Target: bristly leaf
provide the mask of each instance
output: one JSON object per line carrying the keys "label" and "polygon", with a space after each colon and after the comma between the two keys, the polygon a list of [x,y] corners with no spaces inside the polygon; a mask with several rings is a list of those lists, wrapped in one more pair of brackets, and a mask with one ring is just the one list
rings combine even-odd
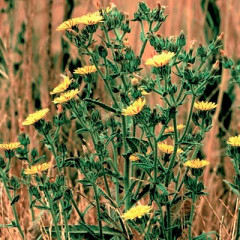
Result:
{"label": "bristly leaf", "polygon": [[89,99],[84,99],[84,101],[92,103],[101,107],[106,110],[114,113],[118,113],[118,110],[111,107],[105,104],[95,100]]}
{"label": "bristly leaf", "polygon": [[20,195],[16,195],[18,196],[14,197],[13,201],[12,199],[11,205],[14,205],[17,201],[18,203],[19,198],[20,200]]}

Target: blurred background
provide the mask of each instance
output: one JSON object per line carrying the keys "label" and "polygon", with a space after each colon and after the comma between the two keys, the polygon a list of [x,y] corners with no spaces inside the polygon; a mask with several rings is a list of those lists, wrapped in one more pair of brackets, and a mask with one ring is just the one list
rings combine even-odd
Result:
{"label": "blurred background", "polygon": [[[80,66],[84,61],[73,44],[65,37],[64,33],[55,31],[56,27],[65,20],[83,15],[109,5],[109,0],[0,0],[0,94],[1,98],[0,105],[1,116],[0,121],[0,142],[16,141],[19,133],[26,132],[31,138],[31,147],[39,148],[37,133],[32,126],[26,129],[22,128],[21,123],[28,114],[41,108],[50,107],[52,112],[56,111],[55,106],[51,103],[50,90],[60,82],[60,73],[64,74],[66,68],[72,72],[75,68]],[[222,239],[231,239],[231,234],[236,224],[236,207],[239,203],[222,180],[224,179],[231,180],[233,175],[233,169],[230,159],[226,157],[226,140],[229,136],[240,132],[239,111],[240,100],[239,87],[231,84],[229,72],[220,67],[221,81],[208,88],[202,98],[206,98],[219,104],[213,120],[214,126],[206,138],[202,153],[211,163],[211,167],[205,168],[204,181],[210,196],[201,198],[197,204],[194,232],[198,233],[214,230],[221,233]],[[209,43],[224,31],[224,48],[225,54],[236,62],[240,59],[240,0],[159,0],[160,6],[166,6],[167,20],[163,25],[159,32],[163,37],[178,35],[182,29],[187,37],[187,49],[192,40],[196,40],[196,46]],[[112,2],[131,19],[137,8],[138,0],[125,1],[121,0],[113,0]],[[139,51],[141,44],[139,39],[140,27],[136,22],[131,22],[132,34],[127,37],[133,49]],[[11,215],[11,211],[3,207],[7,204],[1,188],[0,197],[0,224],[4,223],[6,217]],[[70,150],[74,151],[75,141],[72,137],[71,130],[65,136]],[[25,228],[29,228],[31,224],[27,219],[25,209],[21,214]],[[18,175],[23,166],[23,162],[15,162],[14,174]],[[153,49],[148,45],[143,58],[144,60],[153,54]],[[155,0],[145,0],[151,9],[157,5]],[[98,85],[97,94],[104,98],[104,88]],[[2,233],[0,228],[0,239],[8,239],[8,232]],[[159,100],[149,95],[148,100],[150,104]],[[24,209],[24,199],[18,203],[18,209]],[[211,59],[212,64],[217,59]]]}

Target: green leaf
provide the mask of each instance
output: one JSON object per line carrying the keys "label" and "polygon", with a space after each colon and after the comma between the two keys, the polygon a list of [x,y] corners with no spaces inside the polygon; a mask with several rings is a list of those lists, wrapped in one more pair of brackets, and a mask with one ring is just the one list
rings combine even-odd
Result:
{"label": "green leaf", "polygon": [[228,180],[223,180],[230,188],[239,198],[240,196],[240,194],[238,186],[234,184],[227,181]]}
{"label": "green leaf", "polygon": [[101,107],[106,110],[114,113],[118,113],[119,112],[115,109],[105,104],[95,100],[89,99],[84,99],[84,101],[92,103]]}
{"label": "green leaf", "polygon": [[168,195],[169,195],[169,194],[166,188],[160,183],[158,183],[157,186],[159,189],[159,190],[163,192],[163,194]]}
{"label": "green leaf", "polygon": [[86,186],[91,186],[92,185],[90,181],[86,179],[84,179],[76,181]]}
{"label": "green leaf", "polygon": [[[99,239],[98,234],[99,236],[99,228],[98,226],[90,225],[86,225],[82,223],[79,225],[69,225],[69,230],[70,238],[73,240],[78,240],[81,238],[79,237],[84,237],[84,239],[98,240]],[[119,237],[123,236],[122,231],[121,233],[118,229],[107,227],[103,227],[103,235],[105,240],[109,240],[112,239],[113,236],[117,236]],[[56,232],[54,227],[51,228],[52,237],[56,237]],[[49,227],[45,227],[46,231],[49,232]]]}
{"label": "green leaf", "polygon": [[213,234],[218,237],[219,237],[218,233],[214,232],[216,231],[210,231],[212,232],[204,233],[198,236],[193,238],[193,240],[208,240],[212,239],[212,238],[208,236]]}
{"label": "green leaf", "polygon": [[43,210],[51,210],[49,207],[45,206],[35,205],[36,208]]}
{"label": "green leaf", "polygon": [[17,201],[18,203],[19,198],[20,200],[20,195],[16,195],[18,196],[14,197],[13,201],[12,199],[11,205],[14,205]]}
{"label": "green leaf", "polygon": [[131,165],[144,169],[153,169],[154,166],[152,164],[146,163],[135,163],[135,162]]}

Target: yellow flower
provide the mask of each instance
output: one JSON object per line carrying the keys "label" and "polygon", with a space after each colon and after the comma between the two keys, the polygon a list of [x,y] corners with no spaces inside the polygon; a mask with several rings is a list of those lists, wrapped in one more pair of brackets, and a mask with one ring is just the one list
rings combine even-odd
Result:
{"label": "yellow flower", "polygon": [[86,25],[94,25],[98,23],[103,20],[103,15],[102,17],[99,11],[96,12],[92,13],[89,13],[85,15],[80,18],[81,20],[80,19],[81,23],[82,23]]}
{"label": "yellow flower", "polygon": [[152,209],[151,206],[145,205],[139,205],[135,207],[133,207],[127,211],[127,212],[122,215],[122,217],[124,220],[124,221],[128,220],[132,220],[136,218],[140,218],[146,214],[148,214],[151,210]]}
{"label": "yellow flower", "polygon": [[170,52],[165,51],[158,55],[153,56],[152,58],[146,60],[145,65],[148,65],[156,67],[161,67],[167,64],[168,64],[171,59],[175,54],[176,53]]}
{"label": "yellow flower", "polygon": [[36,113],[29,114],[29,116],[23,121],[22,125],[31,125],[37,122],[43,118],[45,117],[45,115],[50,111],[48,110],[50,109],[46,108],[41,110],[34,112]]}
{"label": "yellow flower", "polygon": [[132,161],[138,161],[140,158],[135,154],[133,154],[129,156],[129,160]]}
{"label": "yellow flower", "polygon": [[[168,127],[166,130],[165,128],[165,133],[170,133],[174,132],[174,128],[175,127],[172,126]],[[184,127],[185,129],[185,125],[181,124],[180,124],[178,125],[177,126],[177,130],[179,131],[183,129]]]}
{"label": "yellow flower", "polygon": [[[174,151],[174,146],[163,143],[159,143],[158,146],[158,147],[160,150],[162,152],[166,154],[172,154]],[[177,154],[179,154],[183,152],[183,150],[179,148],[177,150]]]}
{"label": "yellow flower", "polygon": [[228,145],[230,145],[234,147],[240,147],[240,135],[232,137],[230,137],[227,142]]}
{"label": "yellow flower", "polygon": [[71,90],[61,94],[60,97],[55,98],[53,101],[54,104],[61,104],[69,101],[77,95],[79,91],[78,89],[73,89],[75,90]]}
{"label": "yellow flower", "polygon": [[62,31],[72,28],[74,26],[82,23],[82,21],[80,17],[76,17],[78,18],[73,18],[66,21],[65,21],[57,27],[56,31]]}
{"label": "yellow flower", "polygon": [[20,142],[12,142],[10,143],[6,143],[0,144],[0,149],[11,150],[13,150],[19,147],[21,144]]}
{"label": "yellow flower", "polygon": [[75,69],[74,72],[76,74],[84,75],[96,72],[97,70],[95,66],[93,65],[91,66],[86,66],[79,68]]}
{"label": "yellow flower", "polygon": [[184,166],[197,169],[200,168],[202,168],[210,164],[210,162],[205,160],[195,159],[193,160],[188,160],[188,161],[184,163]]}
{"label": "yellow flower", "polygon": [[55,94],[60,93],[66,90],[72,82],[72,80],[68,79],[70,78],[64,75],[60,75],[63,77],[63,82],[58,85],[54,88],[52,92],[50,92],[51,95]]}
{"label": "yellow flower", "polygon": [[138,114],[143,108],[146,102],[146,100],[141,98],[140,98],[136,100],[133,104],[122,110],[122,115],[128,116],[132,116]]}
{"label": "yellow flower", "polygon": [[42,163],[44,164],[39,164],[32,166],[31,167],[24,170],[24,174],[29,175],[38,174],[42,174],[40,173],[49,169],[51,165],[50,163]]}
{"label": "yellow flower", "polygon": [[200,102],[195,102],[194,105],[195,108],[202,111],[208,111],[216,108],[217,106],[218,105],[212,102],[209,102],[205,101],[207,102],[201,101],[202,102],[198,101]]}

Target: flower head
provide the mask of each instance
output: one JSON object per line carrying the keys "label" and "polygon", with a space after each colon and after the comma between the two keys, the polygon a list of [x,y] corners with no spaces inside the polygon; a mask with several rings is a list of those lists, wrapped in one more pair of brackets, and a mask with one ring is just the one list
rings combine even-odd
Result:
{"label": "flower head", "polygon": [[80,20],[81,22],[82,23],[86,25],[94,25],[98,23],[103,20],[103,15],[102,17],[99,11],[93,13],[89,13],[79,18],[82,20]]}
{"label": "flower head", "polygon": [[193,160],[189,160],[184,163],[184,166],[196,169],[202,168],[208,165],[209,165],[210,162],[206,160],[195,159]]}
{"label": "flower head", "polygon": [[161,67],[167,64],[168,64],[171,59],[175,54],[176,53],[170,52],[165,51],[158,55],[156,55],[151,58],[147,59],[147,62],[146,60],[145,65],[148,65],[156,67]]}
{"label": "flower head", "polygon": [[240,147],[240,135],[232,137],[230,137],[227,142],[227,144],[232,146],[233,147]]}
{"label": "flower head", "polygon": [[43,118],[45,117],[45,115],[50,111],[48,110],[50,109],[46,108],[41,110],[34,112],[36,113],[29,114],[29,116],[23,121],[22,125],[31,125],[37,122]]}
{"label": "flower head", "polygon": [[93,73],[97,71],[96,67],[93,65],[91,66],[86,66],[79,68],[75,69],[74,72],[75,74],[84,75]]}
{"label": "flower head", "polygon": [[51,165],[49,162],[47,163],[39,164],[32,166],[31,167],[24,170],[24,174],[29,175],[37,174],[41,174],[41,172],[43,172],[49,169]]}
{"label": "flower head", "polygon": [[140,159],[136,154],[132,154],[129,156],[129,160],[132,161],[138,161]]}
{"label": "flower head", "polygon": [[63,77],[63,82],[58,85],[54,88],[52,92],[50,92],[51,95],[55,94],[60,93],[66,90],[72,82],[72,80],[68,79],[70,78],[64,75],[60,75]]}
{"label": "flower head", "polygon": [[74,26],[82,23],[82,21],[80,17],[76,17],[78,18],[73,18],[66,21],[65,21],[57,27],[56,31],[62,31],[72,28]]}
{"label": "flower head", "polygon": [[[172,126],[168,127],[166,130],[165,128],[165,133],[170,133],[174,132],[174,128],[175,127]],[[185,125],[181,124],[180,124],[178,125],[177,126],[177,130],[179,131],[183,129],[184,127],[185,129]]]}
{"label": "flower head", "polygon": [[140,98],[136,100],[133,104],[122,110],[122,115],[128,116],[132,116],[138,114],[143,108],[146,102],[146,100],[141,98]]}
{"label": "flower head", "polygon": [[54,104],[61,104],[69,101],[77,95],[79,91],[78,89],[73,89],[75,90],[71,90],[61,94],[60,97],[55,98],[53,101]]}
{"label": "flower head", "polygon": [[202,102],[198,101],[200,102],[195,102],[194,105],[195,108],[201,111],[208,111],[216,108],[217,106],[218,105],[212,102],[209,102],[205,101],[207,102],[201,101]]}
{"label": "flower head", "polygon": [[[174,147],[173,145],[169,145],[164,143],[160,143],[159,142],[158,147],[160,150],[162,152],[166,154],[172,154],[174,151]],[[179,154],[183,152],[183,150],[179,148],[177,150],[177,154]]]}
{"label": "flower head", "polygon": [[145,205],[139,205],[135,207],[133,207],[127,211],[127,212],[122,215],[122,217],[124,220],[124,221],[128,220],[132,220],[136,218],[140,218],[146,214],[148,214],[151,210],[152,209],[151,206]]}
{"label": "flower head", "polygon": [[0,144],[0,149],[11,150],[13,150],[19,147],[21,144],[20,142],[12,142],[10,143],[6,143]]}

